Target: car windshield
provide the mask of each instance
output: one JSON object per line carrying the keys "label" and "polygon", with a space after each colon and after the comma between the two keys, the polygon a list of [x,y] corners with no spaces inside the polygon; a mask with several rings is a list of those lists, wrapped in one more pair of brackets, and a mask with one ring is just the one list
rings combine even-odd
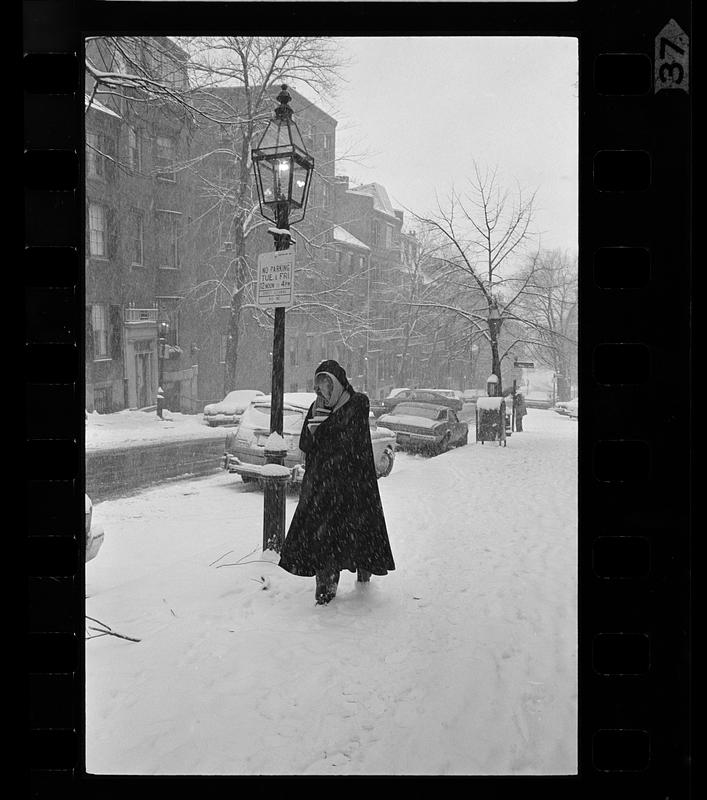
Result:
{"label": "car windshield", "polygon": [[[270,406],[259,405],[257,406],[250,406],[245,413],[240,424],[241,428],[261,429],[270,430]],[[304,418],[304,412],[292,409],[283,409],[283,434],[300,435]]]}
{"label": "car windshield", "polygon": [[400,403],[392,413],[396,416],[417,416],[432,420],[438,420],[443,418],[444,411],[433,407],[408,403]]}
{"label": "car windshield", "polygon": [[221,402],[225,404],[232,404],[237,403],[248,404],[258,393],[254,390],[234,390],[226,395],[226,396]]}

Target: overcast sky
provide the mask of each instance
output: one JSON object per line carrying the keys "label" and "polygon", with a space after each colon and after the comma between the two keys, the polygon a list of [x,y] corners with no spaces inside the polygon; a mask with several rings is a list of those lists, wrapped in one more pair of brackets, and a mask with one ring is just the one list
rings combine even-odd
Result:
{"label": "overcast sky", "polygon": [[337,173],[348,174],[357,183],[376,181],[385,186],[395,206],[425,213],[435,208],[435,189],[442,197],[452,184],[461,189],[471,172],[474,159],[483,166],[497,167],[503,182],[512,188],[517,180],[526,189],[538,189],[536,218],[544,247],[577,250],[578,101],[576,39],[555,37],[368,37],[341,39],[352,65],[345,70],[346,80],[333,106],[318,102],[337,119],[337,153],[368,151],[358,163],[339,163]]}

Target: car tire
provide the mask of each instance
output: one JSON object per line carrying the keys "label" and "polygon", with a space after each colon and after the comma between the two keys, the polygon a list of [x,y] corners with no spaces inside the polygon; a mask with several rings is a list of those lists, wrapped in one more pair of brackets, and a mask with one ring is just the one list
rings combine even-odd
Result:
{"label": "car tire", "polygon": [[456,447],[459,447],[464,446],[468,444],[468,430],[467,433],[457,442]]}
{"label": "car tire", "polygon": [[379,478],[388,476],[392,470],[394,463],[394,453],[386,448],[381,459],[382,468],[377,471],[377,477]]}
{"label": "car tire", "polygon": [[216,423],[211,421],[208,421],[207,424],[211,427],[215,427],[216,425]]}
{"label": "car tire", "polygon": [[440,444],[436,447],[434,451],[435,455],[439,455],[444,453],[448,451],[450,444],[451,436],[449,432],[444,435],[444,436]]}

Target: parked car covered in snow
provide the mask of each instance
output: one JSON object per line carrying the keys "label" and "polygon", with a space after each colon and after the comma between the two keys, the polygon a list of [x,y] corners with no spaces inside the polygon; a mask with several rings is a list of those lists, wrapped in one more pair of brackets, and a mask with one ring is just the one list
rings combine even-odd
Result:
{"label": "parked car covered in snow", "polygon": [[403,389],[395,395],[396,396],[384,398],[379,406],[372,408],[376,416],[391,413],[399,404],[405,402],[441,404],[458,412],[462,410],[463,406],[463,401],[455,395],[454,390],[410,389]]}
{"label": "parked car covered in snow", "polygon": [[430,389],[422,389],[417,391],[428,391],[443,395],[444,396],[449,398],[463,400],[463,393],[459,390],[443,388],[432,388]]}
{"label": "parked car covered in snow", "polygon": [[378,418],[378,424],[395,432],[397,445],[401,449],[426,451],[432,454],[441,454],[450,448],[467,444],[468,440],[468,423],[459,420],[454,409],[440,404],[417,402],[402,402],[395,407],[391,413],[385,414]]}
{"label": "parked car covered in snow", "polygon": [[387,410],[385,403],[385,401],[391,400],[402,392],[408,392],[411,390],[407,387],[399,387],[391,389],[387,396],[380,400],[370,399],[370,405],[371,413],[373,413],[374,417],[378,417]]}
{"label": "parked car covered in snow", "polygon": [[462,394],[463,401],[466,403],[475,403],[479,397],[484,397],[488,395],[485,389],[465,389]]}
{"label": "parked car covered in snow", "polygon": [[251,402],[257,397],[264,396],[264,392],[257,390],[234,390],[226,395],[224,399],[218,402],[208,404],[204,407],[203,414],[204,421],[210,426],[225,425],[237,425],[242,415]]}
{"label": "parked car covered in snow", "polygon": [[85,494],[85,538],[86,542],[85,557],[85,563],[96,557],[104,541],[104,530],[102,525],[93,518],[93,505],[91,500],[87,494]]}
{"label": "parked car covered in snow", "polygon": [[578,418],[578,399],[574,398],[573,400],[567,401],[558,401],[553,408],[556,413],[573,418]]}
{"label": "parked car covered in snow", "polygon": [[552,399],[550,395],[539,393],[532,393],[524,396],[526,407],[537,409],[551,409],[553,406]]}
{"label": "parked car covered in snow", "polygon": [[[227,436],[222,466],[230,473],[239,474],[244,482],[256,481],[262,477],[262,468],[266,463],[264,451],[266,442],[270,435],[270,415],[271,409],[270,396],[264,396],[255,399],[242,416],[238,429]],[[315,393],[285,393],[283,400],[283,438],[287,447],[284,465],[291,470],[290,484],[300,484],[305,470],[305,455],[299,448],[299,439],[307,412],[316,398]],[[370,432],[377,477],[386,477],[392,470],[395,458],[396,438],[393,432],[377,425],[375,418],[371,415],[369,419]]]}

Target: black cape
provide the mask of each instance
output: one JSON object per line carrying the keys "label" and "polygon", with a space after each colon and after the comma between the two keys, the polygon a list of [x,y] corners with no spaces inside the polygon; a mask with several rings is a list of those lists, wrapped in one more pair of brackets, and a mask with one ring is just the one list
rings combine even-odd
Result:
{"label": "black cape", "polygon": [[383,575],[395,568],[379,493],[369,429],[369,401],[365,395],[351,391],[351,399],[321,423],[314,434],[309,431],[308,423],[313,414],[314,404],[309,409],[302,430],[299,446],[305,454],[305,469],[298,504],[283,546],[279,566],[295,575],[312,576],[318,571],[329,569],[356,571],[358,567],[377,575]]}

